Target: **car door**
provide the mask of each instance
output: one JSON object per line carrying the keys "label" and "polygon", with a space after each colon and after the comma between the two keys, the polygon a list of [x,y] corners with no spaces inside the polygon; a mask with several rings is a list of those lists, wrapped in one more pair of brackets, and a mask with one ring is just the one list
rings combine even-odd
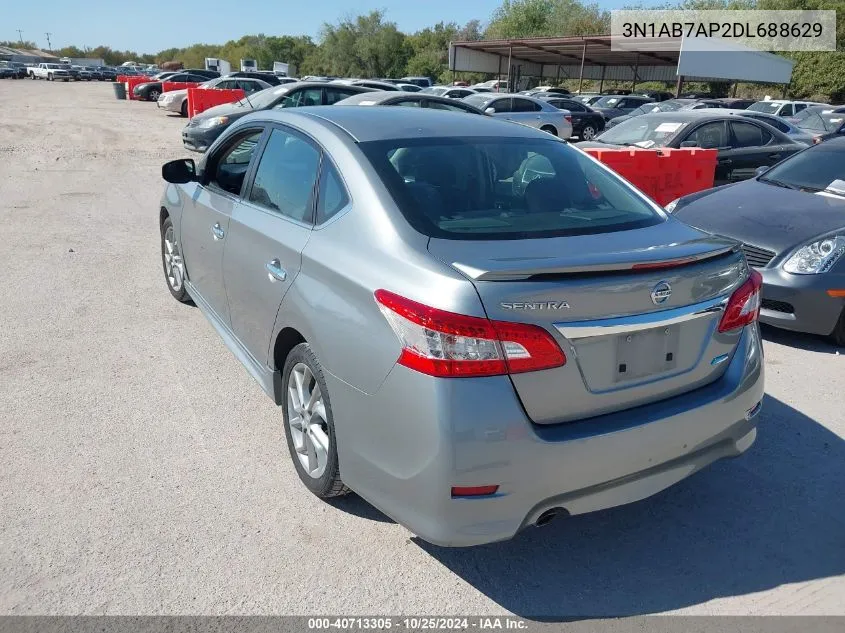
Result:
{"label": "car door", "polygon": [[194,184],[195,189],[185,201],[181,217],[180,232],[184,258],[191,286],[198,292],[205,303],[223,323],[229,324],[229,312],[223,274],[223,253],[232,213],[243,191],[243,185],[255,154],[263,129],[259,126],[240,132],[219,147],[207,158],[201,174],[201,182]]}
{"label": "car door", "polygon": [[528,99],[516,97],[511,99],[511,112],[506,118],[519,123],[536,127],[540,127],[541,123],[541,118],[540,113],[541,109],[540,105]]}
{"label": "car door", "polygon": [[277,312],[284,296],[301,268],[301,254],[312,232],[315,191],[321,153],[319,148],[307,137],[287,127],[276,125],[270,128],[256,165],[253,178],[243,199],[234,207],[223,262],[223,273],[230,311],[232,330],[242,345],[256,361],[265,364]]}
{"label": "car door", "polygon": [[753,177],[758,167],[774,165],[785,157],[788,153],[774,139],[772,134],[755,121],[730,121],[731,136],[729,142],[732,148],[731,153],[731,164],[730,181],[739,181]]}
{"label": "car door", "polygon": [[688,146],[699,147],[703,149],[718,149],[717,164],[714,177],[716,186],[730,182],[733,158],[732,149],[729,144],[729,134],[727,128],[727,122],[723,120],[705,122],[693,128],[684,136],[679,138],[677,142],[679,147],[689,144]]}

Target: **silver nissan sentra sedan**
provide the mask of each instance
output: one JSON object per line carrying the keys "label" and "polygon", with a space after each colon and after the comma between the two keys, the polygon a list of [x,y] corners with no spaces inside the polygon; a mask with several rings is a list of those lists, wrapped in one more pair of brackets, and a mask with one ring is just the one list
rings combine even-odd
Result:
{"label": "silver nissan sentra sedan", "polygon": [[485,117],[415,108],[375,107],[308,107],[250,114],[226,131],[199,162],[181,159],[162,166],[167,186],[160,206],[162,257],[168,288],[177,301],[196,303],[236,356],[278,406],[294,466],[306,488],[322,498],[353,491],[427,541],[444,546],[467,546],[510,538],[526,526],[640,500],[670,486],[720,458],[738,456],[753,444],[763,391],[763,362],[758,326],[760,276],[748,267],[737,244],[684,225],[591,157],[545,132]]}

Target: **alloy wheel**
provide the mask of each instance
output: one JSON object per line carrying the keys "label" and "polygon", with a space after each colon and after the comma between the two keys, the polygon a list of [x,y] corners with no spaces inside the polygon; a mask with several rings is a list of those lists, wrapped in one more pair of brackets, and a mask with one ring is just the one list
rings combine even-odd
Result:
{"label": "alloy wheel", "polygon": [[173,291],[177,292],[181,291],[184,282],[185,274],[185,269],[183,260],[176,241],[173,227],[169,226],[165,232],[164,241],[164,256],[166,276],[169,285]]}
{"label": "alloy wheel", "polygon": [[309,367],[303,363],[296,363],[290,373],[288,383],[287,418],[294,447],[301,465],[305,472],[314,479],[320,478],[325,471],[328,463],[330,443],[326,410],[320,386]]}
{"label": "alloy wheel", "polygon": [[583,129],[581,134],[582,140],[592,140],[596,134],[594,129],[590,126],[585,126]]}

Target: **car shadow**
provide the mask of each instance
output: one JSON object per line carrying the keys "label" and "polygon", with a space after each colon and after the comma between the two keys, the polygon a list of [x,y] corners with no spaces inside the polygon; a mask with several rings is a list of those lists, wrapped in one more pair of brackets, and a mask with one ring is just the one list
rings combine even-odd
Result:
{"label": "car shadow", "polygon": [[352,515],[373,521],[387,523],[394,523],[396,522],[353,492],[343,496],[325,499],[325,501],[336,509]]}
{"label": "car shadow", "polygon": [[766,396],[757,441],[747,453],[737,459],[722,461],[650,499],[602,512],[558,519],[543,528],[529,528],[511,541],[463,549],[441,548],[413,538],[420,548],[505,609],[527,618],[564,619],[650,614],[697,605],[718,597],[752,594],[786,584],[845,574],[845,541],[842,537],[845,513],[841,490],[845,489],[845,441],[819,423],[777,399]]}
{"label": "car shadow", "polygon": [[800,349],[807,351],[831,354],[836,354],[845,350],[839,347],[826,338],[822,336],[785,330],[761,324],[761,335],[765,341],[771,342]]}

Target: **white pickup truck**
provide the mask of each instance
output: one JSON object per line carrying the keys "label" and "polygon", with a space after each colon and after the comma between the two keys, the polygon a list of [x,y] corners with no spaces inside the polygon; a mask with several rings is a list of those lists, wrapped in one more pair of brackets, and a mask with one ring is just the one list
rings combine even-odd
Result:
{"label": "white pickup truck", "polygon": [[38,65],[29,68],[28,72],[30,79],[45,79],[49,81],[60,79],[66,82],[71,80],[73,76],[66,65],[53,63],[39,63]]}

